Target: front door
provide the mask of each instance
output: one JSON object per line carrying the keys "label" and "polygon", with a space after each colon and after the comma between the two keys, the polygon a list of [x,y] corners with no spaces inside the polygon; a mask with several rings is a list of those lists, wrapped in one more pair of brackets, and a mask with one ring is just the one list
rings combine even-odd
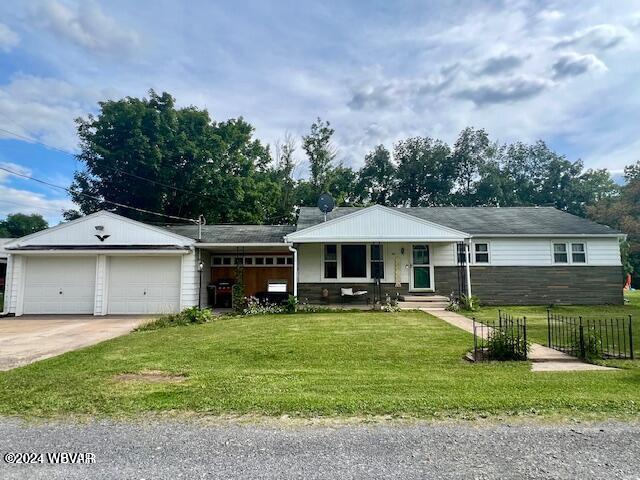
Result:
{"label": "front door", "polygon": [[410,283],[411,291],[433,291],[433,283],[429,249],[429,245],[423,244],[412,245],[411,285]]}

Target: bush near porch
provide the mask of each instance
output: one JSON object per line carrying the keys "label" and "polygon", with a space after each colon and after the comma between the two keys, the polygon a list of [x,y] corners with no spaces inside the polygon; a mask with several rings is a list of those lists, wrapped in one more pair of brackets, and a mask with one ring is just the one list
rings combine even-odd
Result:
{"label": "bush near porch", "polygon": [[[624,297],[629,301],[624,305],[604,305],[594,306],[590,305],[554,306],[549,309],[553,312],[562,315],[578,317],[579,316],[597,318],[625,317],[631,314],[634,334],[634,349],[636,360],[631,361],[627,360],[622,361],[616,360],[597,361],[597,363],[622,368],[640,368],[640,291],[626,292]],[[475,312],[460,311],[460,313],[470,318],[474,317],[481,321],[492,321],[498,319],[498,309],[518,317],[526,316],[528,339],[532,341],[543,345],[547,344],[547,307],[543,306],[482,306]]]}
{"label": "bush near porch", "polygon": [[[243,414],[346,417],[351,416],[385,415],[430,418],[474,418],[478,416],[527,415],[590,417],[630,416],[640,414],[640,384],[638,371],[603,372],[531,373],[528,362],[472,364],[461,358],[472,346],[472,335],[420,311],[402,312],[317,313],[220,318],[211,323],[140,332],[0,374],[0,414],[45,417],[72,414],[126,416],[155,412],[193,412],[213,414]],[[141,371],[187,376],[180,382],[122,381]]]}

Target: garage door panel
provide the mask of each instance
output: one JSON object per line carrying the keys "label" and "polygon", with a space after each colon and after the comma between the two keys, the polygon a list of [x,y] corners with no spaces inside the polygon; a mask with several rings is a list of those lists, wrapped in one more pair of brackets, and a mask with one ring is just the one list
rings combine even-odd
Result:
{"label": "garage door panel", "polygon": [[23,309],[25,314],[92,314],[94,310],[96,257],[32,257],[27,259],[25,277],[25,283]]}
{"label": "garage door panel", "polygon": [[171,313],[179,311],[181,257],[111,257],[109,270],[108,305],[108,314],[135,314]]}

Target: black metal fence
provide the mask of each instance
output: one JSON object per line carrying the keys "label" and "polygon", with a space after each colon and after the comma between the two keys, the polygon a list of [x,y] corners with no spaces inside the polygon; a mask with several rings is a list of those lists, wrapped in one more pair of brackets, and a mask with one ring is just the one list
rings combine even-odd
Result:
{"label": "black metal fence", "polygon": [[473,354],[475,360],[527,360],[529,345],[527,338],[527,330],[526,317],[519,318],[498,310],[498,321],[484,321],[480,322],[473,318],[474,349]]}
{"label": "black metal fence", "polygon": [[632,316],[622,317],[594,318],[559,315],[547,310],[548,337],[547,342],[549,347],[583,359],[599,358],[622,359],[634,359]]}

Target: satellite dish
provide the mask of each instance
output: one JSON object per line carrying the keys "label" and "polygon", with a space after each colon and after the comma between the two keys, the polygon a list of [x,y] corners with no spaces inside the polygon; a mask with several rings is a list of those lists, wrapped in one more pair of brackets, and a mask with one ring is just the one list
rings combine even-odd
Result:
{"label": "satellite dish", "polygon": [[317,205],[320,211],[323,212],[326,222],[326,217],[327,213],[331,212],[335,206],[334,200],[330,194],[326,193],[319,197]]}

